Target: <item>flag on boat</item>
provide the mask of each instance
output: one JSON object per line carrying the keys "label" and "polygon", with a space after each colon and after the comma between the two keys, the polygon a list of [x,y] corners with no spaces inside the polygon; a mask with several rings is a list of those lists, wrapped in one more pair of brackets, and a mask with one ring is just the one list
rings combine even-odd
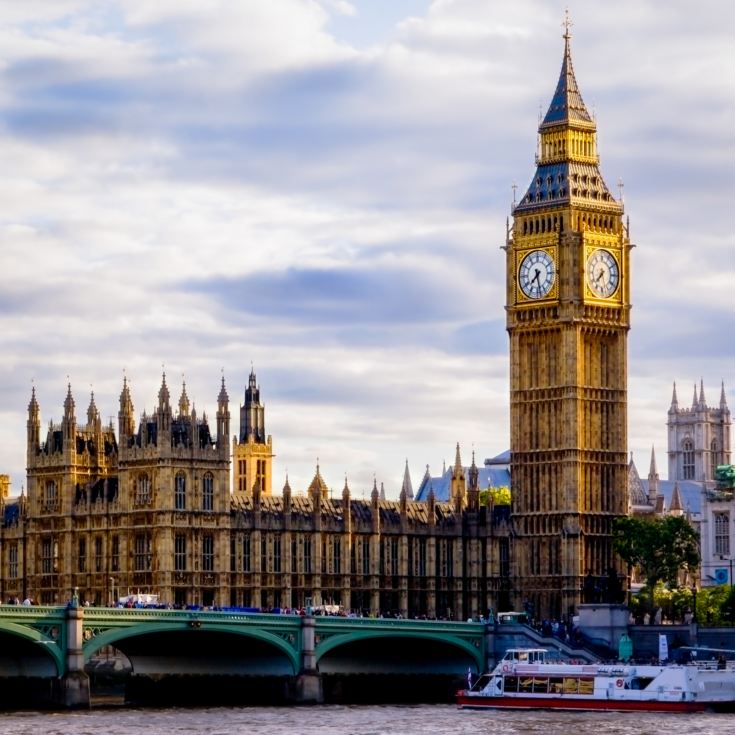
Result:
{"label": "flag on boat", "polygon": [[659,662],[663,662],[667,660],[669,656],[668,649],[668,645],[667,636],[664,634],[659,634]]}

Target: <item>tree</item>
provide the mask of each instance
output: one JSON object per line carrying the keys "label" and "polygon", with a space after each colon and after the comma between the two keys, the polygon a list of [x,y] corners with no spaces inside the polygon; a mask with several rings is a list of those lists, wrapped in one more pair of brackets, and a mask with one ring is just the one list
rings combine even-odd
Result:
{"label": "tree", "polygon": [[510,505],[511,501],[510,488],[507,486],[489,486],[487,489],[480,492],[480,505],[488,505],[491,499],[493,505],[497,506],[504,505]]}
{"label": "tree", "polygon": [[692,573],[700,564],[699,535],[683,517],[675,516],[648,518],[629,517],[618,518],[614,527],[614,549],[628,565],[629,575],[634,567],[638,568],[645,579],[645,584],[652,590],[660,580],[672,588],[678,587],[680,572]]}

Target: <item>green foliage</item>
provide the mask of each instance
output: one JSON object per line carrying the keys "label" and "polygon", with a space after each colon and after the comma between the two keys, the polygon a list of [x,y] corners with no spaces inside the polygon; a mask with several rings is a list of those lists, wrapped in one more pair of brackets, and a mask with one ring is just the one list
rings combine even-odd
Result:
{"label": "green foliage", "polygon": [[649,588],[653,590],[659,582],[666,582],[671,589],[678,586],[680,572],[692,573],[699,566],[700,560],[698,534],[683,517],[669,516],[661,518],[622,517],[616,521],[613,533],[615,550],[631,569],[635,567],[639,569]]}
{"label": "green foliage", "polygon": [[488,505],[492,499],[493,505],[510,505],[511,501],[510,488],[507,486],[491,486],[484,490],[480,491],[480,505]]}
{"label": "green foliage", "polygon": [[700,624],[711,625],[732,625],[734,621],[733,614],[735,603],[735,591],[728,585],[717,585],[704,588],[697,592],[697,619]]}

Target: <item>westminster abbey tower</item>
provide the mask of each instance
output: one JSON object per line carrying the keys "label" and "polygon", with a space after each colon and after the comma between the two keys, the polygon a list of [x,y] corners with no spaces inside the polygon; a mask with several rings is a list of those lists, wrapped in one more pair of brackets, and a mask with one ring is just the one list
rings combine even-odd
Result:
{"label": "westminster abbey tower", "polygon": [[588,571],[599,577],[614,565],[612,530],[614,519],[626,513],[626,347],[629,324],[629,241],[621,204],[611,196],[599,170],[595,123],[584,104],[575,79],[570,52],[568,23],[561,72],[551,104],[539,127],[536,173],[526,193],[513,209],[513,222],[507,234],[507,329],[510,337],[512,518],[513,522],[513,587],[519,605],[528,600],[540,614],[566,616],[579,602],[583,578]]}

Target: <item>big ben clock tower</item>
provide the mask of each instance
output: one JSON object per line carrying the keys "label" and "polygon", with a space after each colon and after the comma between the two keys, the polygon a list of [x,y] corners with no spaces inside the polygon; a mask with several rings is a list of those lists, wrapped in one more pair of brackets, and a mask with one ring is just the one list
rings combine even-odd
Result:
{"label": "big ben clock tower", "polygon": [[626,429],[627,341],[630,307],[628,230],[623,221],[623,206],[610,193],[600,173],[596,142],[596,125],[582,101],[571,64],[569,24],[567,20],[562,70],[551,104],[540,125],[535,175],[526,193],[512,209],[513,220],[507,234],[507,328],[510,340],[512,517],[514,533],[512,563],[515,603],[532,602],[537,615],[557,617],[571,613],[581,600],[585,575],[604,577],[615,564],[612,542],[613,521],[627,511],[627,444]]}

